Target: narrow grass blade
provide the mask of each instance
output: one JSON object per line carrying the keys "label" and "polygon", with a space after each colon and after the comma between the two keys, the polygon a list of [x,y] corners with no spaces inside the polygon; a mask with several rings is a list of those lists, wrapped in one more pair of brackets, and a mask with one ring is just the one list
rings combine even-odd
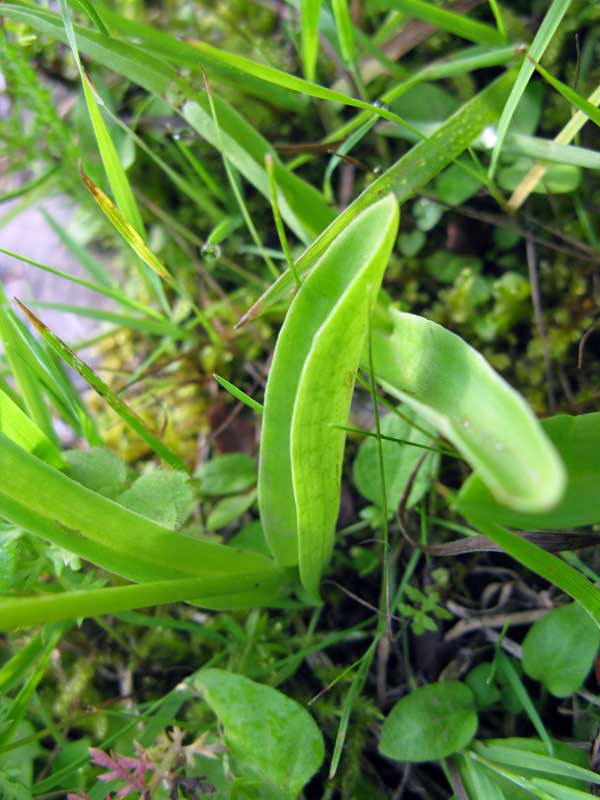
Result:
{"label": "narrow grass blade", "polygon": [[170,273],[152,252],[134,227],[112,202],[108,196],[98,187],[82,169],[81,174],[85,185],[111,224],[133,250],[154,273],[171,285],[173,284],[173,279]]}
{"label": "narrow grass blade", "polygon": [[270,199],[276,228],[280,242],[283,251],[290,270],[295,280],[297,288],[300,288],[301,284],[299,277],[297,273],[285,231],[280,210],[273,158],[271,154],[265,155],[265,165],[269,180]]}
{"label": "narrow grass blade", "polygon": [[179,340],[193,337],[193,335],[183,327],[176,325],[165,320],[143,317],[138,317],[111,311],[107,311],[89,306],[75,306],[62,303],[36,302],[29,303],[33,307],[38,308],[61,311],[79,316],[113,323],[120,327],[143,331],[151,335],[162,336],[168,336],[175,340]]}
{"label": "narrow grass blade", "polygon": [[548,756],[553,756],[554,752],[553,746],[551,740],[540,716],[513,664],[509,657],[499,650],[495,657],[499,672],[510,687],[518,699],[536,731],[544,744]]}
{"label": "narrow grass blade", "polygon": [[48,343],[66,362],[73,369],[80,374],[83,379],[98,392],[129,427],[133,430],[167,463],[177,469],[185,470],[186,466],[178,455],[169,448],[149,430],[141,418],[99,378],[89,366],[84,362],[36,316],[25,306],[17,301],[31,323]]}
{"label": "narrow grass blade", "polygon": [[270,84],[283,87],[319,99],[365,110],[397,124],[410,131],[420,139],[423,137],[419,130],[383,106],[370,103],[306,80],[282,71],[223,50],[219,50],[205,43],[195,43],[201,55],[206,54],[220,63],[237,69],[243,74],[248,74],[258,78]]}
{"label": "narrow grass blade", "polygon": [[600,591],[580,573],[557,556],[546,551],[523,538],[512,533],[497,523],[469,512],[466,518],[485,535],[501,547],[509,555],[536,574],[540,576],[566,593],[579,603],[590,615],[600,627]]}
{"label": "narrow grass blade", "polygon": [[600,169],[600,155],[597,151],[572,145],[561,144],[551,140],[519,134],[508,133],[503,152],[520,155],[525,155],[535,159],[582,167],[588,169]]}
{"label": "narrow grass blade", "polygon": [[32,533],[59,545],[104,569],[133,581],[149,581],[208,576],[223,576],[275,571],[272,560],[262,555],[207,541],[166,528],[151,519],[128,509],[83,486],[25,451],[5,436],[0,434],[0,469],[3,479],[0,495],[0,514]]}
{"label": "narrow grass blade", "polygon": [[466,458],[497,499],[514,509],[533,511],[550,509],[561,499],[565,486],[565,470],[555,449],[524,400],[494,371],[481,355],[455,334],[424,318],[392,310],[372,332],[375,372],[383,387],[407,404],[442,433]]}
{"label": "narrow grass blade", "polygon": [[332,0],[332,6],[338,35],[338,39],[343,60],[348,66],[352,66],[356,60],[356,55],[354,33],[352,21],[348,5],[348,0]]}
{"label": "narrow grass blade", "polygon": [[345,433],[329,423],[346,423],[359,355],[366,335],[369,314],[395,238],[398,222],[397,203],[389,195],[354,220],[338,238],[300,289],[288,313],[278,339],[266,389],[259,466],[259,506],[266,538],[279,563],[290,566],[299,563],[303,584],[314,597],[318,594],[319,578],[331,552],[339,502],[340,475]]}
{"label": "narrow grass blade", "polygon": [[[184,41],[139,20],[125,17],[117,13],[104,4],[98,3],[104,19],[109,22],[113,30],[123,35],[142,48],[144,53],[151,56],[159,54],[171,70],[171,65],[182,66],[196,74],[200,75],[200,63],[197,49],[191,41]],[[247,74],[241,75],[239,71],[225,66],[205,53],[202,62],[203,66],[219,82],[262,100],[270,105],[293,112],[303,112],[306,108],[306,99],[288,90],[272,85],[267,85],[262,81]]]}
{"label": "narrow grass blade", "polygon": [[[510,123],[534,70],[534,65],[528,60],[524,60],[503,111],[497,127],[497,140],[493,150],[489,170],[489,176],[493,177]],[[541,58],[569,7],[572,0],[553,0],[538,30],[529,50],[529,55],[537,61]]]}
{"label": "narrow grass blade", "polygon": [[20,628],[53,622],[92,617],[156,605],[185,601],[209,608],[251,608],[263,605],[276,604],[282,581],[281,576],[273,572],[251,572],[246,575],[189,578],[154,582],[103,589],[84,589],[80,591],[41,595],[24,598],[13,597],[6,599],[0,598],[0,629],[4,632]]}
{"label": "narrow grass blade", "polygon": [[[47,626],[46,631],[47,637],[40,654],[39,660],[35,667],[14,699],[10,700],[4,698],[4,724],[0,733],[0,747],[10,741],[27,712],[32,697],[45,673],[53,651],[60,639],[66,631],[66,626]],[[40,620],[41,625],[54,620]]]}
{"label": "narrow grass blade", "polygon": [[123,305],[129,308],[148,315],[153,319],[164,319],[160,314],[148,306],[128,298],[122,291],[111,288],[105,283],[101,284],[97,284],[58,269],[54,268],[35,260],[19,254],[13,251],[0,247],[0,252],[28,264],[34,267],[81,286],[110,298]]}
{"label": "narrow grass blade", "polygon": [[404,12],[408,16],[416,18],[435,26],[440,29],[481,45],[498,46],[504,44],[504,39],[500,32],[491,26],[471,19],[464,14],[451,11],[420,0],[374,0],[374,7],[393,9]]}
{"label": "narrow grass blade", "polygon": [[229,392],[232,396],[256,412],[262,414],[264,409],[262,404],[255,400],[226,379],[218,375],[213,373],[213,376],[217,383]]}
{"label": "narrow grass blade", "polygon": [[[286,223],[304,244],[312,241],[335,216],[334,210],[329,206],[321,193],[284,167],[271,145],[234,109],[219,96],[214,95],[213,100],[221,134],[222,152],[228,160],[265,198],[269,199],[269,179],[264,165],[266,154],[273,157],[275,178],[279,189],[281,213]],[[205,94],[183,104],[181,114],[194,130],[214,147],[219,150],[219,138],[208,100]]]}
{"label": "narrow grass blade", "polygon": [[94,4],[91,3],[90,0],[75,0],[76,4],[80,6],[100,33],[110,37],[110,33],[106,25],[97,10]]}
{"label": "narrow grass blade", "polygon": [[209,103],[210,110],[217,136],[218,148],[220,152],[231,189],[250,235],[262,257],[271,274],[277,277],[279,272],[266,252],[258,231],[255,226],[239,187],[235,176],[231,168],[227,154],[224,145],[211,87],[206,74],[203,69],[203,77]]}
{"label": "narrow grass blade", "polygon": [[[478,95],[463,106],[440,127],[431,138],[416,145],[367,188],[349,207],[339,214],[307,249],[295,263],[301,278],[306,274],[335,238],[365,209],[390,192],[394,192],[400,204],[406,201],[472,144],[486,126],[496,121],[514,80],[514,75],[509,71],[492,83]],[[266,291],[240,321],[240,325],[261,313],[273,303],[284,299],[293,285],[292,274],[288,270]]]}
{"label": "narrow grass blade", "polygon": [[53,427],[49,410],[45,400],[40,382],[36,380],[30,366],[33,357],[20,334],[18,322],[10,308],[1,283],[0,284],[0,335],[8,364],[30,418],[40,429],[50,441],[58,445],[58,440]]}
{"label": "narrow grass blade", "polygon": [[536,69],[548,83],[570,103],[592,120],[596,125],[600,126],[600,110],[591,102],[572,89],[567,85],[552,76],[549,72],[533,59],[531,59]]}
{"label": "narrow grass blade", "polygon": [[322,0],[301,0],[301,51],[305,78],[309,81],[314,81],[316,74],[316,68],[319,46],[319,19]]}
{"label": "narrow grass blade", "polygon": [[[508,209],[514,212],[521,206],[543,177],[547,169],[546,165],[538,163],[534,165],[514,191],[507,204]],[[577,111],[563,128],[557,135],[554,140],[557,145],[564,145],[569,144],[587,121],[589,117],[581,111]],[[594,91],[587,100],[596,107],[600,102],[600,85]]]}

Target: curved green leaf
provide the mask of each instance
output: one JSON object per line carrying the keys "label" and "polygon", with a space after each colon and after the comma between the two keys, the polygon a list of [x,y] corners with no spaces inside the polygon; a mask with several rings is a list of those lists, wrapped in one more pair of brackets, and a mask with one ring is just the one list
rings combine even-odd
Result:
{"label": "curved green leaf", "polygon": [[309,713],[295,701],[273,688],[259,684],[245,677],[218,669],[205,669],[195,674],[189,681],[192,687],[200,691],[223,725],[226,739],[239,770],[259,777],[270,788],[275,788],[283,797],[295,800],[306,783],[319,768],[324,758],[324,747],[322,734]]}
{"label": "curved green leaf", "polygon": [[524,400],[490,366],[481,355],[455,334],[424,318],[391,309],[386,323],[373,331],[372,342],[374,367],[377,378],[388,391],[410,406],[439,430],[466,458],[496,498],[511,508],[521,511],[538,511],[552,508],[561,498],[565,483],[564,467],[557,453]]}
{"label": "curved green leaf", "polygon": [[475,513],[512,527],[526,530],[545,529],[560,529],[600,523],[600,456],[600,412],[577,416],[559,415],[543,420],[541,424],[544,431],[557,450],[566,467],[567,483],[565,492],[560,502],[551,510],[525,514],[500,505],[478,475],[473,475],[463,484],[458,499],[458,509],[463,512]]}
{"label": "curved green leaf", "polygon": [[291,306],[279,336],[266,389],[261,443],[259,477],[259,505],[265,534],[276,559],[283,565],[300,564],[301,577],[306,588],[316,593],[321,572],[330,555],[339,504],[340,480],[345,432],[330,423],[346,423],[357,368],[367,329],[370,311],[395,239],[398,223],[398,208],[394,195],[389,195],[356,218],[335,241],[303,284]]}

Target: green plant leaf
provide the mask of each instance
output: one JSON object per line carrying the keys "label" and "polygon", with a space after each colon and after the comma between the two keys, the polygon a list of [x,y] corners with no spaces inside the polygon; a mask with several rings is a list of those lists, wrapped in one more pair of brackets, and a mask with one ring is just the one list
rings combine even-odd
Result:
{"label": "green plant leaf", "polygon": [[[490,177],[494,174],[503,143],[516,110],[523,96],[534,70],[534,64],[526,58],[522,64],[498,124],[497,131],[497,139],[493,152],[489,171]],[[529,57],[537,61],[541,58],[568,9],[571,4],[571,0],[553,0],[537,30],[535,37],[529,49]]]}
{"label": "green plant leaf", "polygon": [[[427,426],[420,423],[420,429],[414,427],[411,423],[417,416],[411,408],[401,408],[402,417],[392,412],[388,413],[381,421],[380,430],[381,434],[403,440],[409,443],[382,440],[381,445],[383,456],[386,496],[388,511],[393,511],[398,505],[401,499],[406,485],[412,474],[415,467],[424,454],[422,448],[411,446],[411,442],[430,446],[435,443],[436,432],[430,428],[432,434],[426,435]],[[376,505],[381,506],[382,493],[381,478],[378,466],[378,444],[376,438],[368,438],[361,445],[353,464],[353,477],[355,485],[362,496]],[[427,490],[437,470],[439,456],[431,451],[421,465],[408,499],[408,508],[414,506],[422,497]]]}
{"label": "green plant leaf", "polygon": [[322,0],[301,0],[301,50],[304,73],[306,80],[311,81],[315,80],[316,67],[319,48],[319,19]]}
{"label": "green plant leaf", "polygon": [[122,494],[117,501],[122,505],[168,528],[175,529],[180,528],[192,512],[195,502],[194,495],[189,483],[189,474],[179,471],[166,471],[157,469],[138,478],[129,489]]}
{"label": "green plant leaf", "polygon": [[252,506],[256,498],[256,489],[246,494],[234,495],[223,498],[215,504],[214,508],[210,512],[206,520],[206,530],[211,531],[220,530],[235,520]]}
{"label": "green plant leaf", "polygon": [[537,620],[529,630],[523,643],[523,668],[529,677],[539,681],[556,697],[567,697],[575,693],[582,685],[593,664],[600,645],[600,629],[579,604],[573,603],[562,607],[554,609],[541,619]]}
{"label": "green plant leaf", "polygon": [[445,681],[420,687],[398,701],[384,721],[379,747],[380,753],[397,761],[421,762],[437,760],[458,752],[468,745],[476,733],[478,721],[473,694],[465,684],[457,681]]}
{"label": "green plant leaf", "polygon": [[111,499],[115,497],[124,490],[127,473],[125,464],[117,455],[107,448],[95,447],[88,450],[79,449],[66,451],[63,455],[67,466],[66,472],[69,477],[91,490]]}
{"label": "green plant leaf", "polygon": [[282,792],[283,797],[295,800],[306,783],[319,768],[324,758],[323,737],[312,717],[296,702],[275,689],[252,681],[240,675],[217,669],[205,669],[197,673],[187,681],[194,689],[199,690],[224,727],[225,739],[231,750],[232,756],[256,775]]}
{"label": "green plant leaf", "polygon": [[564,471],[560,458],[524,400],[490,366],[478,353],[459,337],[439,325],[424,318],[390,309],[383,321],[373,328],[372,343],[375,374],[385,389],[411,407],[454,444],[470,463],[495,496],[515,509],[535,511],[550,508],[558,502],[564,489]]}
{"label": "green plant leaf", "polygon": [[491,46],[499,45],[504,42],[503,38],[495,28],[471,19],[463,13],[452,11],[437,7],[432,3],[421,0],[374,0],[375,7],[396,9],[403,12],[408,16],[417,18],[443,30],[479,44]]}
{"label": "green plant leaf", "polygon": [[200,490],[202,495],[209,496],[217,496],[238,493],[254,485],[257,478],[257,469],[255,461],[248,455],[240,453],[231,453],[212,458],[211,460],[200,465],[196,471],[196,476],[200,481]]}
{"label": "green plant leaf", "polygon": [[266,388],[260,454],[259,481],[259,506],[265,534],[273,553],[281,564],[292,565],[299,563],[303,584],[313,593],[317,593],[319,578],[331,552],[340,496],[340,481],[345,432],[331,425],[346,423],[360,354],[365,338],[370,312],[397,233],[398,221],[397,203],[391,194],[355,219],[333,243],[297,293],[279,335]]}
{"label": "green plant leaf", "polygon": [[13,400],[4,392],[0,389],[0,431],[26,450],[55,467],[61,468],[64,464],[60,450]]}
{"label": "green plant leaf", "polygon": [[559,503],[551,511],[526,514],[520,513],[497,502],[479,476],[473,475],[464,483],[458,496],[457,507],[461,513],[469,511],[488,517],[502,524],[525,530],[548,529],[557,530],[591,524],[600,523],[600,494],[598,490],[600,479],[600,412],[577,416],[559,415],[541,421],[542,428],[558,452],[566,468],[567,480],[565,493]]}

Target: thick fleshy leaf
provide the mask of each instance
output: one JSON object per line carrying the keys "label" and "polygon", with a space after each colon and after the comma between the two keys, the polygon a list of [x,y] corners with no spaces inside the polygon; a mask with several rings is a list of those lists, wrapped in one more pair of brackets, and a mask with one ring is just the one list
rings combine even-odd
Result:
{"label": "thick fleshy leaf", "polygon": [[524,514],[500,504],[477,475],[473,475],[464,483],[458,498],[458,509],[463,512],[467,511],[493,519],[501,524],[526,530],[545,529],[560,529],[600,523],[600,456],[600,412],[577,416],[561,415],[542,420],[542,428],[556,448],[566,468],[567,474],[566,490],[560,502],[550,511]]}
{"label": "thick fleshy leaf", "polygon": [[295,800],[306,783],[319,768],[324,756],[323,736],[307,711],[295,701],[273,688],[259,684],[240,675],[218,669],[206,669],[197,673],[188,681],[192,687],[199,690],[224,727],[225,739],[239,768],[264,781],[266,788],[275,787],[283,797]]}
{"label": "thick fleshy leaf", "polygon": [[373,331],[372,340],[374,367],[377,378],[388,391],[410,406],[449,440],[465,457],[498,500],[519,511],[534,511],[550,509],[560,500],[565,486],[564,467],[555,449],[525,402],[491,367],[480,354],[459,337],[441,326],[422,317],[391,310],[385,320]]}
{"label": "thick fleshy leaf", "polygon": [[282,565],[299,564],[303,583],[313,594],[317,592],[319,578],[331,552],[340,496],[340,481],[345,432],[332,425],[346,422],[359,359],[365,338],[371,309],[396,236],[398,221],[398,207],[393,195],[389,195],[356,218],[334,242],[301,287],[291,306],[278,339],[265,394],[259,475],[259,505],[265,534],[273,553]]}

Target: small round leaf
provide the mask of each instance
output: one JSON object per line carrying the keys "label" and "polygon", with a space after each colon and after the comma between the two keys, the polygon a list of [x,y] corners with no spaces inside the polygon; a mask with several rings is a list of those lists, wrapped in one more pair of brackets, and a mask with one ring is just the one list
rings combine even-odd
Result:
{"label": "small round leaf", "polygon": [[473,693],[466,685],[457,681],[446,681],[419,688],[400,700],[394,707],[384,722],[379,748],[381,754],[399,761],[418,762],[437,760],[462,750],[469,743],[476,733],[478,722]]}

